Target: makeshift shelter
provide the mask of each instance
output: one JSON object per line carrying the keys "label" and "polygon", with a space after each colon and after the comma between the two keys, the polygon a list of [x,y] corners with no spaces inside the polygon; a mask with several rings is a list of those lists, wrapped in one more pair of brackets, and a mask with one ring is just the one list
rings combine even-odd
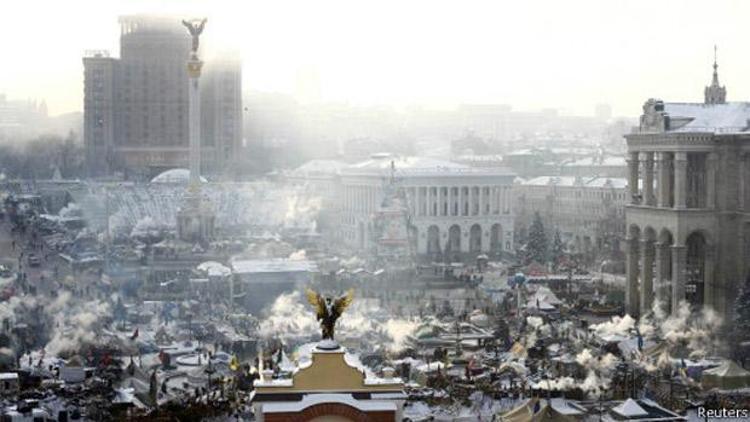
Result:
{"label": "makeshift shelter", "polygon": [[611,409],[611,412],[615,414],[620,417],[628,419],[636,419],[649,416],[649,412],[640,406],[636,401],[630,398],[625,401]]}
{"label": "makeshift shelter", "polygon": [[582,420],[583,414],[564,414],[558,411],[555,407],[550,405],[546,400],[541,400],[537,398],[532,398],[520,406],[513,409],[500,415],[499,420],[503,422],[577,422]]}
{"label": "makeshift shelter", "polygon": [[563,303],[550,289],[544,286],[540,286],[531,298],[527,302],[526,308],[530,310],[537,309],[544,311],[552,311],[558,306],[562,305]]}
{"label": "makeshift shelter", "polygon": [[232,273],[231,269],[218,262],[214,261],[207,261],[198,265],[197,268],[198,270],[206,273],[209,277],[217,277],[217,278],[230,276]]}
{"label": "makeshift shelter", "polygon": [[497,372],[500,373],[507,372],[511,372],[520,377],[524,377],[528,374],[528,370],[523,364],[516,362],[510,361],[506,361],[500,365]]}
{"label": "makeshift shelter", "polygon": [[626,421],[630,420],[647,421],[674,422],[687,420],[686,418],[674,412],[663,407],[654,401],[647,399],[640,399],[636,400],[629,398],[609,410],[607,414],[600,419],[606,422],[615,421]]}
{"label": "makeshift shelter", "polygon": [[703,371],[702,376],[702,386],[707,389],[714,388],[722,390],[730,390],[750,387],[750,372],[741,367],[733,361],[729,360],[717,367]]}

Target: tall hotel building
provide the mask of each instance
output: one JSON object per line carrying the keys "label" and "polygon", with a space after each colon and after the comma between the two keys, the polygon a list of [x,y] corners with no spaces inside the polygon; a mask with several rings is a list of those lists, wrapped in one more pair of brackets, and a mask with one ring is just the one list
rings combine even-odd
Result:
{"label": "tall hotel building", "polygon": [[[88,52],[84,58],[84,137],[87,168],[90,176],[95,177],[121,172],[130,178],[150,177],[164,170],[179,167],[188,167],[188,85],[186,69],[191,41],[179,17],[133,15],[120,17],[120,58],[114,58],[104,51]],[[202,89],[201,111],[202,173],[210,174],[226,168],[240,147],[242,122],[241,85],[241,64],[238,55],[212,56],[209,51],[201,80]]]}

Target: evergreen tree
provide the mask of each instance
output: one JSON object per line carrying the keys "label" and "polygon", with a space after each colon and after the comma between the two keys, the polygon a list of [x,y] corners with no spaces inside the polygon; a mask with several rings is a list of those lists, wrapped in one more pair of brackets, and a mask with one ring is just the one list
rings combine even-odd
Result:
{"label": "evergreen tree", "polygon": [[548,258],[548,242],[542,220],[538,212],[536,212],[531,226],[529,231],[528,238],[525,249],[525,254],[527,263],[534,261],[542,264],[547,262]]}
{"label": "evergreen tree", "polygon": [[558,266],[564,254],[564,245],[561,239],[559,230],[556,230],[554,235],[553,242],[551,248],[551,258],[554,265]]}

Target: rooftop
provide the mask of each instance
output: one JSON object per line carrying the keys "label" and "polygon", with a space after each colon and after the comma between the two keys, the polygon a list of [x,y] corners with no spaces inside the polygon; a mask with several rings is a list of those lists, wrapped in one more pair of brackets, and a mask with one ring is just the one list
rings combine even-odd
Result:
{"label": "rooftop", "polygon": [[263,403],[263,413],[298,412],[315,405],[325,403],[338,403],[345,404],[361,411],[390,411],[394,412],[398,409],[393,401],[367,400],[357,400],[350,394],[332,394],[313,394],[305,395],[301,401],[297,402],[293,402]]}
{"label": "rooftop", "polygon": [[317,266],[314,262],[306,260],[274,259],[268,259],[266,260],[236,260],[231,262],[232,271],[236,274],[265,273],[309,272],[318,272]]}
{"label": "rooftop", "polygon": [[293,170],[290,174],[293,176],[303,177],[314,176],[331,176],[340,174],[341,170],[347,166],[345,163],[335,160],[314,159],[307,162]]}
{"label": "rooftop", "polygon": [[541,176],[519,182],[524,186],[546,186],[569,187],[602,188],[608,187],[615,189],[623,189],[627,187],[627,178],[589,177],[560,176]]}
{"label": "rooftop", "polygon": [[342,174],[349,175],[384,176],[389,176],[393,166],[395,176],[402,177],[466,176],[471,175],[483,176],[487,175],[498,176],[511,176],[515,174],[507,168],[479,168],[455,162],[422,156],[398,156],[387,154],[380,154],[367,160],[348,166],[342,170]]}
{"label": "rooftop", "polygon": [[750,102],[731,102],[729,103],[710,104],[698,103],[664,103],[664,110],[670,117],[670,132],[705,132],[722,133],[745,132],[749,130],[750,112]]}

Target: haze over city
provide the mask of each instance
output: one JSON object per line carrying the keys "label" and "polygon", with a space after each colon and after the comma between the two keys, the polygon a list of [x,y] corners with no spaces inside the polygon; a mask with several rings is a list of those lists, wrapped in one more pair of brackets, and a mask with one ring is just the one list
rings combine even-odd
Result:
{"label": "haze over city", "polygon": [[726,418],[750,421],[750,109],[748,1],[425,1],[31,0],[4,5],[0,70],[0,421],[413,422],[697,422]]}
{"label": "haze over city", "polygon": [[[746,17],[750,11],[750,3],[739,1],[494,1],[281,1],[268,2],[202,1],[39,1],[13,2],[0,26],[4,63],[0,71],[0,91],[12,98],[46,99],[51,114],[82,110],[82,52],[92,49],[107,49],[118,55],[118,15],[153,12],[208,16],[211,23],[204,36],[238,48],[243,60],[243,86],[248,90],[290,93],[304,100],[402,106],[416,104],[445,108],[464,103],[495,103],[512,105],[517,111],[556,108],[567,114],[590,115],[596,103],[611,103],[615,115],[635,116],[645,96],[659,96],[692,102],[710,73],[714,44],[718,45],[722,82],[732,85],[730,100],[750,99],[750,58],[746,53]],[[316,74],[319,78],[319,97],[316,93]],[[298,89],[300,79],[308,89]]]}

